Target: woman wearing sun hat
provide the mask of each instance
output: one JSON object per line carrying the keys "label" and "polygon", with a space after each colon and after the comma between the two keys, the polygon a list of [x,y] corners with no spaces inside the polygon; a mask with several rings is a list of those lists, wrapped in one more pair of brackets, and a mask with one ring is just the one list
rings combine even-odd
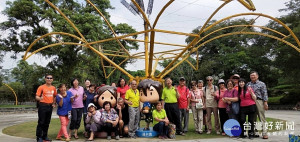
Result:
{"label": "woman wearing sun hat", "polygon": [[88,140],[86,141],[93,141],[95,132],[100,131],[102,126],[101,116],[101,112],[99,110],[95,110],[98,108],[92,103],[91,102],[88,106],[88,111],[87,116],[85,120],[86,124],[86,130],[89,131],[90,131],[90,136]]}
{"label": "woman wearing sun hat", "polygon": [[218,101],[218,105],[219,113],[220,120],[222,132],[223,137],[225,134],[223,127],[224,123],[229,119],[227,114],[226,112],[226,108],[227,104],[223,101],[224,94],[227,89],[226,89],[225,85],[225,81],[223,79],[219,79],[218,84],[219,88],[217,92],[216,90],[216,96],[215,96]]}

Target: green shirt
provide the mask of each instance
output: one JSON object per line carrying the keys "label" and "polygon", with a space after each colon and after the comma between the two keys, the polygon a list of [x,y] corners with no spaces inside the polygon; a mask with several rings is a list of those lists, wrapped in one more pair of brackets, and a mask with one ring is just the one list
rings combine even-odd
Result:
{"label": "green shirt", "polygon": [[159,112],[155,109],[155,111],[154,109],[152,113],[153,117],[153,126],[158,123],[160,123],[154,119],[156,118],[161,119],[164,119],[166,116],[167,118],[166,113],[164,109],[160,109],[162,110]]}
{"label": "green shirt", "polygon": [[126,91],[125,98],[127,100],[132,102],[132,105],[128,105],[131,107],[139,107],[139,92],[136,88],[136,94],[130,87],[130,89]]}
{"label": "green shirt", "polygon": [[164,87],[162,94],[162,95],[161,99],[164,100],[165,103],[177,103],[177,101],[176,92],[174,87],[172,87],[169,89],[168,87]]}

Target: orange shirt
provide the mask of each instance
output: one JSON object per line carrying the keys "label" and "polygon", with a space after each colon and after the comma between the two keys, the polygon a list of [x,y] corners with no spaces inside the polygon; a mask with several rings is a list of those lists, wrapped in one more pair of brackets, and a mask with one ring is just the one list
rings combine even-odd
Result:
{"label": "orange shirt", "polygon": [[57,93],[56,88],[53,86],[52,85],[48,87],[45,83],[44,85],[39,86],[36,93],[36,96],[41,96],[44,98],[39,102],[46,103],[53,103],[53,100]]}

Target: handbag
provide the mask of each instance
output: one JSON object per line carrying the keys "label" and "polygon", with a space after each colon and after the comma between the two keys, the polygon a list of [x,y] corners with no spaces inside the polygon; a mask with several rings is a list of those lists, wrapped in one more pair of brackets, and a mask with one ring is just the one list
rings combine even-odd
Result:
{"label": "handbag", "polygon": [[[232,102],[231,107],[231,111],[232,109],[233,114],[237,115],[239,113],[240,105],[239,101],[235,102]],[[233,92],[236,90],[232,91],[232,97],[234,97],[233,94]]]}
{"label": "handbag", "polygon": [[[203,107],[203,102],[201,98],[199,99],[197,99],[195,100],[199,102],[197,103],[196,104],[196,109],[202,109]],[[195,93],[192,91],[194,95],[195,97]]]}
{"label": "handbag", "polygon": [[203,107],[203,103],[201,98],[199,99],[197,99],[195,100],[200,102],[196,103],[196,109],[202,109]]}

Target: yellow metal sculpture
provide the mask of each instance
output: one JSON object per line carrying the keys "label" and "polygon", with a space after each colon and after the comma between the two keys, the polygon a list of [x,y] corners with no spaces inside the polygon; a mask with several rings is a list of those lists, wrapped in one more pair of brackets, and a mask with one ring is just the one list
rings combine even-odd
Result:
{"label": "yellow metal sculpture", "polygon": [[14,90],[13,91],[13,87],[12,89],[8,84],[4,83],[1,83],[10,89],[13,93],[15,97],[15,105],[18,105],[18,99],[16,94]]}
{"label": "yellow metal sculpture", "polygon": [[[68,17],[48,0],[44,0],[65,18],[68,22],[77,32],[79,36],[63,32],[54,32],[43,35],[34,41],[28,48],[23,59],[25,60],[34,54],[44,49],[55,46],[64,45],[79,45],[90,49],[100,56],[103,69],[106,78],[110,77],[115,70],[119,70],[130,78],[140,80],[148,78],[162,82],[164,77],[179,65],[185,61],[190,64],[193,69],[198,70],[198,48],[202,47],[206,44],[214,40],[227,36],[242,34],[250,34],[263,36],[275,39],[285,43],[293,48],[300,53],[300,42],[291,29],[278,19],[261,13],[242,13],[230,16],[217,21],[209,26],[207,26],[215,14],[226,5],[233,0],[221,0],[225,2],[217,8],[202,26],[198,34],[187,33],[157,29],[155,28],[159,19],[168,6],[169,7],[174,0],[170,0],[165,4],[156,17],[153,24],[151,24],[145,13],[135,0],[131,0],[138,10],[144,21],[144,31],[129,34],[120,36],[117,36],[114,30],[106,18],[101,12],[90,0],[86,0],[99,14],[104,20],[115,37],[96,41],[88,42],[78,29]],[[145,59],[145,77],[135,77],[119,66],[130,59]],[[188,45],[173,44],[175,43],[155,42],[155,33],[163,33],[188,36],[195,37]],[[31,49],[39,40],[52,35],[63,35],[72,37],[78,40],[78,43],[70,42],[65,42],[58,40],[58,43],[51,44],[29,53]],[[257,16],[257,18],[247,25],[235,25],[222,28],[210,32],[208,31],[220,23],[226,20],[242,16],[250,16],[248,15]],[[289,34],[287,35],[272,29],[262,26],[253,25],[254,21],[261,17],[267,18],[276,22],[286,29]],[[135,41],[144,43],[144,51],[142,52],[132,54],[121,44],[120,39],[124,40]],[[104,50],[100,47],[94,47],[100,44],[109,41],[115,41],[119,44],[120,48],[118,51]],[[245,27],[241,31],[229,33],[217,36],[211,39],[207,39],[208,36],[222,30],[236,27]],[[171,63],[156,76],[154,75],[154,71],[156,70],[158,62],[166,59],[172,59]],[[158,52],[154,52],[155,45],[166,45],[176,47],[181,47],[183,48],[169,50]],[[275,33],[277,36],[267,34],[259,32],[248,32],[243,30],[249,27],[255,27]],[[248,9],[254,11],[255,7],[251,0],[237,0]],[[193,52],[197,54],[197,63],[195,66],[187,60]],[[118,64],[113,61],[114,57],[122,57],[125,59]],[[144,40],[135,39],[129,37],[134,36],[144,34]],[[296,41],[296,45],[284,39],[291,36]],[[104,66],[104,61],[109,62],[109,66]],[[106,68],[113,68],[110,72],[106,72]],[[202,36],[204,32],[209,32],[204,36]],[[176,51],[181,53],[173,53]],[[112,55],[112,59],[108,57]],[[154,60],[155,62],[153,67]]]}

